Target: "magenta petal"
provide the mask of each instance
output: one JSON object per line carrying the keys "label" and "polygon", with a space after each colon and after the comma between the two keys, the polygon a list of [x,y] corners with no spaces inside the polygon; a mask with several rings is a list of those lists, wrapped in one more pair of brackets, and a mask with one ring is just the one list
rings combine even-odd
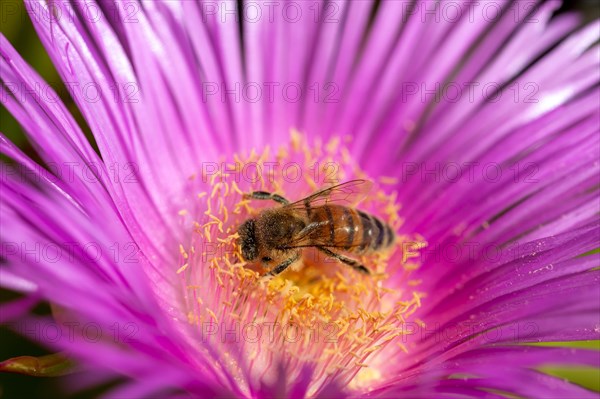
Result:
{"label": "magenta petal", "polygon": [[[51,90],[41,99],[33,89],[46,85],[2,36],[0,40],[1,101],[25,131],[47,170],[1,136],[1,151],[10,161],[1,174],[2,262],[0,285],[26,295],[0,308],[2,319],[29,335],[38,328],[61,331],[59,340],[47,334],[35,338],[54,349],[66,351],[84,365],[79,387],[124,377],[126,381],[107,393],[107,397],[313,397],[498,398],[508,395],[537,398],[596,397],[594,393],[536,370],[545,365],[600,367],[597,351],[526,346],[532,342],[600,339],[598,253],[588,253],[598,247],[599,183],[598,22],[580,28],[578,15],[556,15],[560,2],[504,2],[494,5],[504,13],[492,22],[484,13],[491,2],[316,1],[312,2],[186,1],[25,1],[26,9],[64,82],[94,86],[102,95],[91,101],[86,91],[74,90],[72,96],[90,128],[100,152],[96,154],[71,115]],[[245,318],[236,313],[239,301],[222,281],[237,281],[211,264],[190,265],[216,238],[209,233],[223,227],[202,199],[208,195],[229,211],[219,187],[206,179],[202,167],[235,160],[245,154],[288,143],[290,129],[299,129],[319,151],[336,146],[336,139],[353,136],[348,153],[340,150],[333,162],[346,171],[360,165],[373,178],[388,182],[398,195],[398,234],[428,242],[415,259],[394,262],[383,302],[402,304],[400,292],[413,293],[411,305],[385,315],[401,322],[403,330],[384,342],[382,333],[396,324],[378,325],[377,315],[360,308],[350,316],[367,334],[350,347],[341,347],[340,341],[357,333],[349,323],[327,351],[308,343],[308,352],[283,355],[271,347],[226,340],[206,342],[203,329],[235,315],[243,322],[266,320],[270,313],[257,305],[281,306],[261,296]],[[472,83],[496,85],[502,96],[490,98],[494,91],[459,98],[435,97],[450,86]],[[40,300],[53,303],[53,317],[42,318],[26,314]],[[467,11],[454,20],[438,13],[450,4]],[[248,100],[248,86],[263,90],[260,101]],[[444,168],[458,164],[463,178],[452,179]],[[298,99],[285,98],[285,87],[304,91]],[[249,6],[263,10],[257,21],[248,21]],[[308,289],[296,292],[295,302],[312,300]],[[196,233],[202,235],[202,248],[190,246]],[[327,320],[335,304],[318,315],[319,321]],[[264,190],[243,180],[241,190]],[[500,174],[497,179],[485,174],[491,165]],[[296,10],[302,18],[291,22],[288,12]],[[89,7],[98,11],[98,19],[88,19]],[[275,89],[275,99],[268,99],[268,83]],[[90,339],[89,331],[98,331],[103,339]],[[271,158],[284,159],[285,148]],[[339,353],[346,366],[333,361]],[[472,177],[464,165],[474,165]]]}

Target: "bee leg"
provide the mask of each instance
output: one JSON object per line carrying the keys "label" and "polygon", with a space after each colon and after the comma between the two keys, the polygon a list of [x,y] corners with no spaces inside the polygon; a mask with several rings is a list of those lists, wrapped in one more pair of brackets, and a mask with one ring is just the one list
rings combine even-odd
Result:
{"label": "bee leg", "polygon": [[352,259],[342,255],[335,253],[328,249],[320,246],[316,246],[317,249],[325,254],[330,257],[334,258],[343,263],[350,266],[356,270],[365,274],[370,274],[370,270],[358,262]]}
{"label": "bee leg", "polygon": [[300,254],[298,251],[295,255],[289,258],[274,268],[265,275],[266,276],[273,276],[279,274],[289,267],[289,266],[300,258]]}
{"label": "bee leg", "polygon": [[279,203],[283,205],[286,205],[290,203],[287,199],[277,194],[261,191],[255,191],[253,192],[245,195],[246,197],[258,200],[272,200]]}

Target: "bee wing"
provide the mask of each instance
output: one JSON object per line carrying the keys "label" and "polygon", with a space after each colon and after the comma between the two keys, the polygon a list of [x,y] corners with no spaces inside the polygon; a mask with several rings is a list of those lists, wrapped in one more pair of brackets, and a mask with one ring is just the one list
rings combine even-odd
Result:
{"label": "bee wing", "polygon": [[362,246],[361,242],[354,244],[347,242],[348,233],[346,230],[347,226],[335,226],[334,236],[335,238],[333,242],[331,240],[329,234],[317,235],[311,233],[320,230],[328,230],[330,225],[328,220],[323,221],[311,223],[305,227],[302,231],[295,235],[285,247],[286,249],[319,246],[331,248],[337,248],[348,249],[353,247]]}
{"label": "bee wing", "polygon": [[352,180],[317,192],[303,199],[285,206],[289,208],[300,208],[304,209],[307,205],[314,207],[335,203],[347,206],[354,206],[364,198],[370,191],[372,187],[372,182],[367,180],[358,179],[356,180]]}
{"label": "bee wing", "polygon": [[[306,213],[307,206],[312,207],[317,207],[333,203],[351,207],[355,205],[363,199],[370,191],[372,187],[372,182],[367,180],[358,179],[353,180],[318,191],[307,197],[293,203],[284,206],[284,208],[289,209],[302,215]],[[314,246],[343,247],[348,247],[345,242],[335,243],[330,243],[328,234],[326,237],[315,237],[312,233],[317,229],[329,228],[329,220],[327,220],[311,223],[292,238],[285,248],[296,248]],[[343,237],[343,234],[337,233],[335,237]],[[333,226],[337,228],[345,228],[342,226]]]}
{"label": "bee wing", "polygon": [[314,237],[310,240],[311,233],[319,229],[329,226],[329,221],[325,220],[326,221],[317,222],[308,224],[304,229],[299,232],[294,236],[286,247],[289,248],[297,248],[318,245],[320,244],[321,238],[319,237]]}

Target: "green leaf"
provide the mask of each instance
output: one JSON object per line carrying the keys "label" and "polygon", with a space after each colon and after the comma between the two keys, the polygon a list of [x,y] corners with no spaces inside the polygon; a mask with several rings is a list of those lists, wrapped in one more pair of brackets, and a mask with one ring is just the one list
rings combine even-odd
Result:
{"label": "green leaf", "polygon": [[0,362],[0,372],[16,373],[21,374],[40,377],[52,377],[61,376],[73,373],[75,371],[75,363],[60,353],[38,357],[28,356],[22,356],[13,358]]}

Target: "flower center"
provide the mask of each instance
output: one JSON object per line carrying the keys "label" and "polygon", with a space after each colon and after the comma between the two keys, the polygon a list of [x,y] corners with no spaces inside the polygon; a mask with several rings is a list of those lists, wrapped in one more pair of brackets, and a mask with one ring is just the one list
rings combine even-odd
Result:
{"label": "flower center", "polygon": [[[194,227],[189,242],[181,243],[179,273],[182,283],[189,324],[202,349],[210,346],[217,370],[225,374],[236,376],[236,381],[276,383],[278,368],[286,367],[286,378],[296,379],[306,364],[313,370],[308,394],[315,393],[328,382],[360,387],[380,378],[384,373],[384,360],[407,351],[402,336],[407,333],[405,323],[417,309],[424,294],[418,291],[419,281],[412,279],[410,274],[419,266],[416,256],[425,243],[422,237],[401,234],[402,225],[395,193],[386,193],[385,186],[394,183],[392,179],[380,178],[369,195],[357,207],[389,224],[399,237],[388,249],[355,254],[343,253],[366,266],[372,272],[366,275],[310,247],[302,249],[301,257],[293,267],[271,278],[263,277],[269,270],[258,262],[249,264],[243,260],[238,243],[238,227],[247,220],[256,217],[263,209],[283,207],[276,202],[251,199],[243,195],[253,191],[275,192],[293,202],[306,197],[317,190],[357,178],[370,179],[354,164],[341,139],[333,139],[324,146],[317,142],[312,146],[298,133],[292,132],[290,146],[281,148],[272,156],[268,148],[261,154],[235,155],[232,162],[203,169],[203,175],[194,177],[207,184],[207,190],[197,193],[199,211],[183,211],[179,214]],[[247,384],[248,393],[255,389]]]}

